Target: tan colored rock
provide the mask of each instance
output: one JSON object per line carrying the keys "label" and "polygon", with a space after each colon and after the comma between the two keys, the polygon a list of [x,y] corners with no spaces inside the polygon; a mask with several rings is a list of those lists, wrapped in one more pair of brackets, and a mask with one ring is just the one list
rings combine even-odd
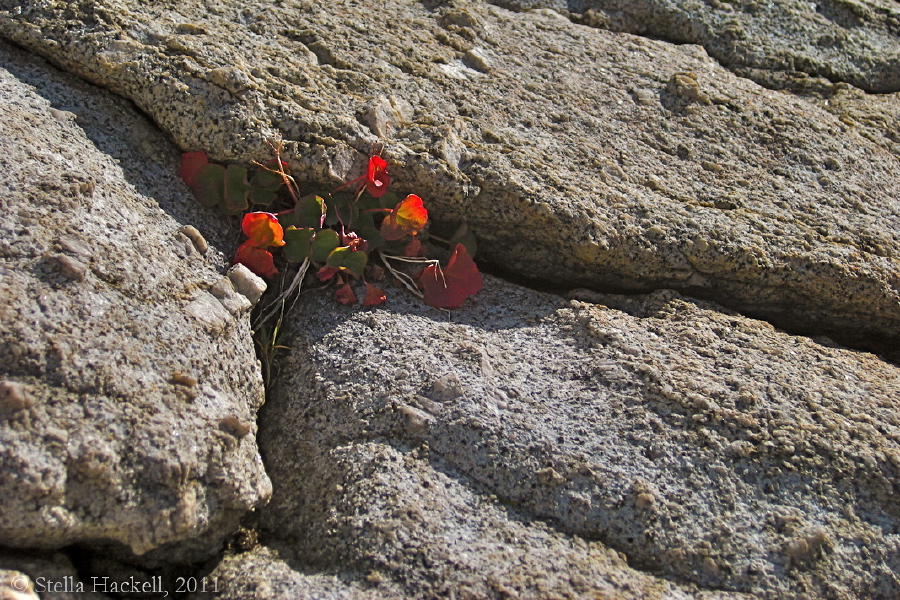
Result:
{"label": "tan colored rock", "polygon": [[[397,188],[422,195],[438,226],[467,221],[477,236],[482,259],[512,272],[565,286],[644,291],[666,286],[701,295],[793,330],[826,333],[850,344],[886,350],[900,340],[900,265],[900,210],[890,190],[898,188],[897,158],[827,111],[732,75],[695,46],[679,46],[577,25],[553,11],[513,12],[472,1],[429,8],[424,4],[287,4],[219,2],[214,12],[204,3],[188,1],[171,20],[160,19],[142,3],[120,3],[116,9],[0,6],[0,33],[67,68],[135,101],[187,149],[205,149],[216,159],[246,162],[268,157],[265,139],[281,135],[295,171],[326,188],[357,176],[368,154],[384,146]],[[231,91],[206,72],[226,68],[240,72],[247,85]],[[408,118],[393,119],[384,98],[401,98],[415,108]],[[488,73],[472,68],[472,53],[483,49],[491,64]]]}
{"label": "tan colored rock", "polygon": [[822,0],[815,2],[784,0],[778,2],[719,0],[696,2],[689,0],[493,0],[496,4],[520,10],[543,6],[554,8],[587,25],[681,43],[701,44],[708,53],[729,69],[766,85],[780,86],[783,78],[797,74],[848,83],[867,91],[880,93],[900,91],[900,9],[891,0]]}
{"label": "tan colored rock", "polygon": [[[224,255],[210,247],[204,257],[178,243],[179,222],[208,222],[207,235],[219,244],[230,225],[195,203],[177,175],[179,153],[165,137],[126,103],[5,45],[0,46],[0,94],[5,108],[0,113],[0,171],[4,172],[0,236],[0,544],[7,549],[57,549],[78,543],[82,549],[115,546],[118,557],[194,561],[214,554],[244,513],[266,501],[271,488],[259,458],[254,431],[238,438],[220,429],[219,420],[230,417],[250,422],[263,399],[262,379],[249,335],[249,319],[231,316],[218,300],[204,291],[218,317],[217,335],[211,335],[203,322],[184,313],[192,296],[224,275]],[[45,572],[28,573],[35,585]]]}
{"label": "tan colored rock", "polygon": [[[661,584],[633,567],[697,586],[666,591],[676,597],[700,598],[717,589],[723,598],[892,598],[900,594],[893,566],[900,551],[896,534],[895,482],[900,474],[900,368],[868,354],[778,331],[769,325],[669,291],[629,297],[580,292],[576,301],[540,294],[488,277],[482,292],[449,317],[392,288],[385,307],[349,309],[332,301],[329,293],[309,293],[286,325],[284,343],[293,349],[261,415],[262,447],[274,488],[272,503],[262,510],[262,527],[304,561],[364,573],[375,570],[410,596],[442,595],[442,585],[480,595],[488,584],[514,590],[523,597],[540,597],[541,580],[558,595],[655,598]],[[440,410],[426,412],[421,401],[453,381],[455,394],[441,397]],[[609,562],[602,546],[584,540],[596,540],[627,557],[627,563]],[[561,572],[576,573],[584,588],[558,577]]]}

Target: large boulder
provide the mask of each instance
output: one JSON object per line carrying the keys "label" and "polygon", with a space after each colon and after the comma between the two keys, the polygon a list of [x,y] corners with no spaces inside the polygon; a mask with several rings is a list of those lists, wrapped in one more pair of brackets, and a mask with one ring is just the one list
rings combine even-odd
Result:
{"label": "large boulder", "polygon": [[189,561],[207,558],[236,527],[241,515],[266,501],[271,489],[257,450],[255,414],[264,397],[261,374],[250,337],[246,298],[242,305],[232,291],[230,311],[208,290],[223,279],[225,256],[187,224],[202,225],[210,239],[227,247],[228,221],[198,207],[177,175],[179,153],[172,143],[124,101],[60,73],[43,62],[4,45],[0,49],[0,146],[0,172],[4,173],[0,233],[0,479],[0,544],[8,548],[59,548],[79,543],[84,549],[113,545],[116,553]]}
{"label": "large boulder", "polygon": [[[350,570],[402,588],[408,597],[436,597],[457,589],[479,598],[503,591],[538,598],[544,586],[560,595],[624,598],[689,597],[714,590],[760,598],[895,598],[900,596],[897,485],[900,480],[900,369],[870,355],[783,333],[766,324],[666,291],[639,298],[576,294],[604,304],[548,296],[489,278],[484,291],[464,310],[444,315],[396,289],[382,309],[347,308],[332,301],[330,292],[310,293],[286,328],[284,344],[292,348],[260,418],[261,446],[274,487],[272,502],[262,510],[262,526],[290,549],[286,556],[302,564]],[[604,546],[624,554],[627,564],[612,557]],[[663,578],[696,586],[674,587]]]}
{"label": "large boulder", "polygon": [[551,9],[517,13],[482,3],[333,2],[185,1],[174,11],[143,2],[30,4],[0,1],[0,34],[133,101],[187,149],[205,149],[218,159],[245,162],[268,157],[265,139],[281,136],[295,171],[318,185],[332,185],[357,174],[367,154],[381,149],[390,159],[397,189],[421,194],[439,225],[467,221],[479,239],[482,259],[509,273],[559,285],[637,291],[667,287],[706,297],[798,332],[826,332],[849,344],[885,351],[900,341],[900,233],[900,210],[892,192],[900,184],[896,156],[859,134],[863,130],[809,103],[733,75],[697,46],[684,46],[578,25]]}

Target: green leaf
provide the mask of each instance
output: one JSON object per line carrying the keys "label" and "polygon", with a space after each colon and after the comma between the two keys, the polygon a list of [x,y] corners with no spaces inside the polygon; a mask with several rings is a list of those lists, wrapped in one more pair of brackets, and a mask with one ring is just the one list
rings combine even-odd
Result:
{"label": "green leaf", "polygon": [[381,208],[385,208],[392,209],[401,201],[400,197],[394,192],[387,192],[379,198]]}
{"label": "green leaf", "polygon": [[310,255],[311,247],[311,243],[316,231],[312,228],[301,228],[289,227],[284,234],[285,245],[283,248],[284,255],[287,261],[291,263],[301,263]]}
{"label": "green leaf", "polygon": [[366,252],[358,251],[352,251],[346,258],[343,267],[358,276],[362,276],[365,267],[367,263],[368,257]]}
{"label": "green leaf", "polygon": [[372,209],[378,209],[382,208],[380,198],[376,198],[372,196],[367,194],[363,194],[356,203],[361,213],[362,212]]}
{"label": "green leaf", "polygon": [[201,204],[208,207],[214,207],[220,204],[224,201],[224,188],[225,168],[221,165],[209,163],[200,168],[194,176],[193,183],[194,192],[196,197]]}
{"label": "green leaf", "polygon": [[270,205],[277,197],[277,192],[270,189],[251,187],[249,194],[249,201],[253,204]]}
{"label": "green leaf", "polygon": [[342,223],[347,230],[354,230],[354,223],[360,211],[353,201],[354,197],[350,194],[344,193],[338,193],[331,196],[326,217],[326,225],[333,226]]}
{"label": "green leaf", "polygon": [[368,252],[380,248],[385,245],[385,240],[374,223],[374,215],[371,213],[361,212],[355,224],[354,231],[362,238],[368,242]]}
{"label": "green leaf", "polygon": [[325,262],[332,251],[340,245],[340,240],[337,232],[331,229],[324,229],[316,233],[311,245],[311,259],[316,262]]}
{"label": "green leaf", "polygon": [[250,182],[251,187],[259,189],[264,188],[273,191],[277,191],[283,183],[281,176],[279,173],[260,168],[254,174]]}
{"label": "green leaf", "polygon": [[247,200],[249,194],[250,188],[247,178],[247,169],[241,166],[232,164],[227,167],[225,174],[224,209],[230,212],[239,212],[247,209],[248,205]]}
{"label": "green leaf", "polygon": [[333,268],[343,268],[353,273],[358,276],[362,275],[363,270],[367,262],[367,256],[365,252],[359,251],[355,251],[347,247],[339,247],[332,251],[327,258],[326,262],[326,266]]}
{"label": "green leaf", "polygon": [[318,229],[322,228],[322,217],[326,210],[325,202],[320,196],[304,196],[298,200],[293,213],[298,227],[308,228],[310,227]]}
{"label": "green leaf", "polygon": [[301,228],[296,216],[295,212],[291,211],[292,212],[287,212],[276,215],[279,222],[285,230],[290,227]]}

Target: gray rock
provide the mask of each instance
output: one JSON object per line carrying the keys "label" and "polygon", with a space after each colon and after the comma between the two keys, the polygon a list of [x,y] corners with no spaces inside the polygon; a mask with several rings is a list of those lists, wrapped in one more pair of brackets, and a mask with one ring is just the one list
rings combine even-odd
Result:
{"label": "gray rock", "polygon": [[108,600],[109,596],[104,595],[94,588],[104,588],[102,578],[96,582],[82,579],[69,559],[61,553],[49,552],[15,556],[7,553],[0,553],[0,599],[9,600]]}
{"label": "gray rock", "polygon": [[765,84],[777,86],[782,73],[796,72],[851,84],[867,91],[883,93],[900,91],[900,7],[888,0],[825,0],[817,2],[794,0],[775,2],[716,0],[701,2],[694,0],[495,0],[496,4],[521,11],[540,6],[575,13],[574,17],[587,25],[681,43],[701,44],[710,55],[735,72]]}
{"label": "gray rock", "polygon": [[[785,69],[849,80],[866,89],[892,89],[896,76],[895,5],[820,2],[826,24],[805,5],[690,4],[623,3],[621,16],[562,3],[521,2],[522,14],[480,2],[183,1],[174,7],[140,2],[25,3],[0,0],[0,36],[126,99],[104,95],[6,47],[0,47],[1,167],[5,173],[0,230],[0,546],[70,549],[94,555],[84,572],[123,574],[163,562],[193,562],[212,555],[248,511],[275,497],[258,515],[266,546],[227,555],[208,575],[217,587],[198,596],[278,598],[518,597],[892,599],[899,595],[897,366],[830,340],[896,352],[900,331],[900,218],[896,139],[897,94],[880,97]],[[247,163],[270,156],[265,140],[280,136],[303,190],[332,187],[357,176],[373,151],[390,159],[394,189],[424,196],[438,235],[465,220],[478,238],[482,263],[574,291],[571,302],[487,278],[488,288],[458,313],[434,312],[393,289],[388,306],[374,309],[342,308],[322,293],[304,296],[281,344],[292,349],[277,377],[259,429],[274,493],[257,454],[255,412],[262,402],[261,377],[249,338],[248,310],[262,286],[224,273],[236,236],[232,223],[198,207],[177,177],[178,152],[165,135],[185,150],[205,149],[214,159]],[[702,49],[576,25],[572,18],[607,28],[659,27],[704,44],[725,68]],[[818,337],[807,339],[674,292],[625,297],[595,290],[644,292],[671,286]],[[1,556],[0,569],[53,577],[73,571],[62,556],[22,565]],[[764,53],[741,50],[766,34]],[[767,90],[735,73],[803,96]],[[888,50],[863,55],[880,38]]]}
{"label": "gray rock", "polygon": [[782,80],[779,84],[781,88],[786,89],[836,116],[841,122],[857,131],[860,135],[881,146],[900,158],[900,139],[897,132],[897,124],[900,120],[900,93],[886,94],[870,94],[844,83],[832,83],[821,78],[805,77],[793,77]]}
{"label": "gray rock", "polygon": [[258,303],[263,294],[266,290],[267,286],[263,279],[255,274],[242,264],[236,264],[229,269],[227,276],[235,291],[243,296],[254,306]]}
{"label": "gray rock", "polygon": [[[720,590],[757,598],[896,598],[899,593],[900,521],[894,500],[900,467],[899,368],[869,355],[777,331],[771,326],[668,291],[636,297],[577,295],[601,304],[542,295],[487,277],[485,290],[463,310],[447,314],[426,307],[396,289],[382,309],[347,308],[331,301],[330,293],[309,294],[287,327],[285,344],[293,348],[260,416],[261,446],[274,487],[273,500],[262,512],[263,524],[279,539],[288,540],[301,563],[376,571],[414,597],[439,596],[448,589],[467,589],[474,597],[509,587],[524,597],[539,597],[541,581],[558,594],[651,597],[644,586],[670,585],[637,569],[698,586],[665,592],[690,598],[701,590]],[[627,564],[615,561],[603,545],[626,555]]]}
{"label": "gray rock", "polygon": [[[367,155],[382,148],[390,159],[395,188],[423,196],[439,230],[466,220],[478,239],[481,258],[505,271],[568,287],[645,291],[665,287],[700,295],[795,331],[824,333],[852,345],[883,350],[895,348],[900,337],[900,265],[900,211],[891,191],[900,185],[896,157],[852,126],[808,102],[765,89],[726,70],[697,46],[672,44],[580,26],[550,9],[518,13],[477,2],[425,3],[200,2],[188,0],[162,18],[158,8],[142,3],[56,5],[0,2],[0,34],[133,101],[187,149],[205,149],[218,159],[245,163],[269,156],[264,140],[282,135],[293,170],[317,185],[329,187],[358,175]],[[877,56],[896,62],[889,53],[872,54],[870,75],[877,79]],[[869,9],[887,24],[895,8]],[[783,19],[779,35],[789,39],[793,31]]]}
{"label": "gray rock", "polygon": [[261,546],[248,552],[226,555],[214,570],[199,580],[201,587],[205,581],[207,588],[189,596],[189,600],[213,598],[224,600],[266,599],[305,600],[379,600],[387,598],[399,599],[404,597],[399,587],[390,583],[373,571],[367,574],[349,573],[328,574],[305,566],[295,560],[284,557],[294,555],[289,548],[274,549]]}
{"label": "gray rock", "polygon": [[[167,139],[124,102],[4,45],[0,49],[0,169],[4,174],[0,233],[0,454],[0,544],[13,548],[56,548],[81,543],[86,549],[117,544],[115,552],[177,561],[202,559],[215,552],[243,514],[266,501],[271,489],[255,444],[255,426],[240,436],[229,425],[234,419],[250,423],[263,400],[262,382],[246,316],[235,319],[206,289],[223,276],[226,260],[220,251],[209,247],[204,257],[180,231],[185,221],[201,224],[210,240],[227,239],[228,222],[198,207],[177,175],[179,153]],[[196,300],[207,296],[224,316],[213,333],[201,314],[190,314]]]}

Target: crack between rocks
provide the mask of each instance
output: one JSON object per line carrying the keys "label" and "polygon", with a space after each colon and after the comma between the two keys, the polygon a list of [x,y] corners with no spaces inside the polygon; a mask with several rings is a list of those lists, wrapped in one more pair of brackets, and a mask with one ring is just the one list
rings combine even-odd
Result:
{"label": "crack between rocks", "polygon": [[[573,289],[547,281],[534,279],[523,275],[506,272],[501,269],[489,266],[481,266],[484,272],[514,284],[536,291],[555,295],[562,298],[571,298]],[[145,117],[158,131],[172,141],[171,135],[159,126],[155,119],[141,108],[132,100],[67,70],[44,58],[59,69],[128,102],[137,113]],[[700,587],[693,581],[681,580],[637,562],[633,564],[629,563],[629,567],[634,569],[679,585],[695,587],[704,591],[731,591],[726,588]],[[581,537],[582,539],[599,541],[610,548],[618,550],[616,546],[598,536],[588,536],[570,530],[551,518],[541,518],[528,513],[532,519],[546,523],[564,534]],[[68,556],[83,579],[90,580],[91,575],[103,575],[86,566],[83,557],[76,557],[74,553],[83,551],[63,548],[56,551]],[[628,296],[642,296],[662,288],[653,288],[637,292],[631,292],[609,288],[605,289],[592,289],[600,294],[612,294]],[[781,325],[731,308],[716,298],[699,296],[701,299],[719,303],[725,308],[747,317],[767,322],[777,327]],[[777,89],[755,81],[740,74],[707,52],[710,58],[735,75],[755,82],[770,89]],[[210,562],[192,567],[188,570],[192,575],[199,576],[208,571]],[[693,44],[690,42],[683,42],[643,35],[644,38],[679,45]],[[25,52],[30,51],[4,36],[3,41]],[[500,498],[501,503],[518,511],[522,511],[507,499]],[[699,294],[688,289],[674,288],[679,292],[694,296]],[[585,25],[575,19],[568,13],[561,13],[573,23]],[[822,77],[834,83],[846,83],[818,75],[810,75],[816,77]],[[808,335],[803,332],[796,332],[786,329],[787,333],[798,335]],[[267,403],[270,399],[271,391],[267,388],[265,393]],[[218,560],[224,553],[224,551],[209,561]],[[252,520],[255,511],[250,511],[247,516]],[[439,453],[432,449],[437,456],[446,461]],[[15,549],[19,551],[28,551],[32,549]],[[471,474],[465,475],[477,481]],[[864,350],[866,349],[849,347],[851,349]],[[867,94],[872,93],[864,90]]]}
{"label": "crack between rocks", "polygon": [[[738,307],[701,288],[690,286],[649,286],[645,289],[634,290],[611,287],[586,286],[568,287],[547,280],[531,278],[527,276],[510,272],[494,265],[485,265],[483,261],[477,261],[482,272],[519,286],[539,292],[553,295],[570,300],[580,300],[595,303],[602,303],[577,297],[576,290],[586,290],[608,298],[617,296],[626,297],[640,297],[669,289],[690,298],[715,304],[722,309],[753,320],[767,323],[773,327],[789,335],[805,337],[820,346],[831,347],[837,346],[848,350],[873,353],[886,362],[900,366],[900,354],[896,353],[890,341],[873,340],[872,344],[867,346],[852,343],[836,328],[813,329],[793,326],[789,323],[769,318]],[[717,273],[718,280],[730,281]],[[694,272],[703,275],[703,271],[694,268]],[[624,310],[615,306],[609,307],[618,310]],[[740,284],[738,280],[730,280]],[[835,342],[833,346],[827,342]]]}
{"label": "crack between rocks", "polygon": [[[452,471],[442,469],[429,460],[433,469],[443,472],[447,476],[460,481],[453,471],[461,474],[475,484],[475,490],[471,484],[459,483],[479,496],[486,498],[493,497],[500,506],[526,518],[531,522],[539,522],[565,536],[598,543],[626,557],[627,568],[650,577],[666,581],[676,586],[687,589],[695,589],[701,592],[718,592],[743,593],[724,586],[714,586],[702,585],[695,581],[682,578],[667,572],[651,563],[634,557],[633,554],[622,548],[618,544],[602,535],[588,535],[566,526],[554,517],[543,517],[535,514],[520,503],[500,495],[487,484],[474,475],[465,471],[437,450],[434,445],[429,445],[429,453],[437,457],[446,465],[451,467]],[[407,440],[410,444],[416,440]]]}
{"label": "crack between rocks", "polygon": [[[722,68],[737,77],[754,83],[766,89],[773,91],[786,91],[803,99],[803,94],[796,91],[788,81],[781,86],[749,76],[746,72],[754,70],[767,73],[779,74],[801,73],[810,79],[822,79],[833,85],[849,85],[867,95],[880,96],[891,94],[899,91],[876,92],[861,88],[848,81],[834,77],[824,73],[816,73],[799,69],[795,70],[783,69],[766,69],[749,65],[729,65],[711,52],[707,44],[700,42],[688,41],[645,33],[636,33],[593,25],[586,21],[584,14],[563,9],[550,8],[574,24],[612,33],[619,33],[676,46],[697,46],[703,48],[707,57]],[[511,9],[502,3],[492,3],[516,12],[526,12],[526,10]]]}

